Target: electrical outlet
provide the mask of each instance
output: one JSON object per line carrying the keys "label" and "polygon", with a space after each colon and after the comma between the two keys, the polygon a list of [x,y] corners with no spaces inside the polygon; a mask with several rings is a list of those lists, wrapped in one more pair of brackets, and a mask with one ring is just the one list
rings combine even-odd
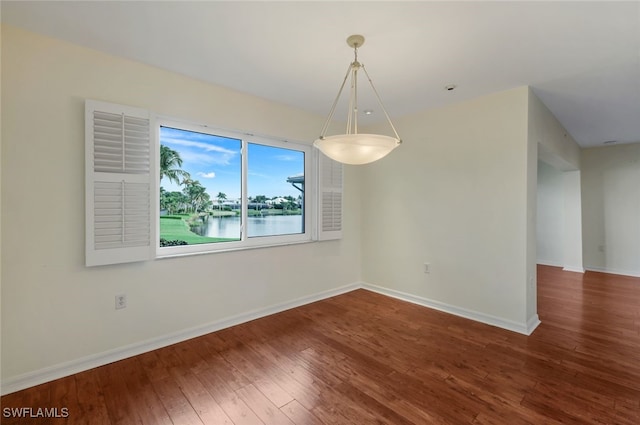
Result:
{"label": "electrical outlet", "polygon": [[424,263],[424,273],[430,273],[430,264],[428,263]]}
{"label": "electrical outlet", "polygon": [[123,309],[127,307],[127,303],[126,294],[115,295],[115,308],[116,310],[121,309]]}

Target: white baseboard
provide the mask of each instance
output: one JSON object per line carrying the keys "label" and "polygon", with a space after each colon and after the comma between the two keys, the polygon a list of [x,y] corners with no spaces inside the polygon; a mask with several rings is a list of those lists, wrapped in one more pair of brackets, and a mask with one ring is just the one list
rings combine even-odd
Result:
{"label": "white baseboard", "polygon": [[546,260],[538,260],[537,259],[536,264],[545,266],[558,267],[564,267],[562,266],[564,265],[559,262],[552,261]]}
{"label": "white baseboard", "polygon": [[603,267],[598,267],[588,266],[584,268],[588,271],[591,271],[605,273],[625,276],[636,277],[640,277],[640,271],[634,271],[614,269]]}
{"label": "white baseboard", "polygon": [[121,347],[48,367],[4,380],[0,385],[2,395],[4,395],[47,382],[137,355],[210,333],[236,325],[284,311],[352,291],[363,287],[359,282],[348,285],[259,309],[233,316],[207,324]]}
{"label": "white baseboard", "polygon": [[565,265],[559,263],[547,261],[536,261],[537,265],[556,267],[560,267],[565,271],[581,273],[585,273],[585,269],[581,267],[577,267]]}
{"label": "white baseboard", "polygon": [[520,323],[500,318],[475,311],[470,310],[437,301],[390,289],[366,283],[361,287],[368,290],[405,301],[444,312],[504,329],[526,335],[530,335],[540,322],[536,315],[534,320],[529,323]]}
{"label": "white baseboard", "polygon": [[530,318],[527,323],[527,330],[526,335],[531,335],[536,328],[541,324],[538,314],[536,314]]}
{"label": "white baseboard", "polygon": [[563,269],[563,271],[573,272],[580,273],[585,273],[585,269],[581,267],[564,266]]}

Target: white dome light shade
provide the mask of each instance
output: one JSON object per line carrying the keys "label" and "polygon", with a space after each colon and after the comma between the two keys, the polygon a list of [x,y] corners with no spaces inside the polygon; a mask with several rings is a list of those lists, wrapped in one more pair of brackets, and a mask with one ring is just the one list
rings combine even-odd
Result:
{"label": "white dome light shade", "polygon": [[382,158],[388,154],[400,144],[400,140],[389,136],[373,134],[341,134],[317,139],[314,144],[321,152],[330,158],[341,163],[353,165],[361,165],[373,162]]}

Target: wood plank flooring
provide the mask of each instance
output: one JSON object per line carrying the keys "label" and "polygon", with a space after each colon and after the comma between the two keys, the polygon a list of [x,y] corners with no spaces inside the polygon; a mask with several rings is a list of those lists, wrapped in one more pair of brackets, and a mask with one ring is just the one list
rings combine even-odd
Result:
{"label": "wood plank flooring", "polygon": [[207,335],[2,397],[2,409],[19,407],[68,409],[68,418],[45,419],[2,418],[2,424],[235,424],[335,425],[340,424],[640,424],[640,279],[591,272],[581,275],[550,267],[538,266],[538,311],[543,324],[528,337],[407,303],[364,290],[360,290]]}

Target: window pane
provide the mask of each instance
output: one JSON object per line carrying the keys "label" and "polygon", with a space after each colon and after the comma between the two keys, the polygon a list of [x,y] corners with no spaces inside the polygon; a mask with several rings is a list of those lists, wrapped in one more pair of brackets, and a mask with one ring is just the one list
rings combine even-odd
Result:
{"label": "window pane", "polygon": [[160,246],[167,246],[201,244],[240,240],[241,202],[241,140],[197,132],[160,126]]}
{"label": "window pane", "polygon": [[295,150],[257,144],[248,143],[248,209],[247,237],[271,236],[304,233],[304,180],[304,152]]}

